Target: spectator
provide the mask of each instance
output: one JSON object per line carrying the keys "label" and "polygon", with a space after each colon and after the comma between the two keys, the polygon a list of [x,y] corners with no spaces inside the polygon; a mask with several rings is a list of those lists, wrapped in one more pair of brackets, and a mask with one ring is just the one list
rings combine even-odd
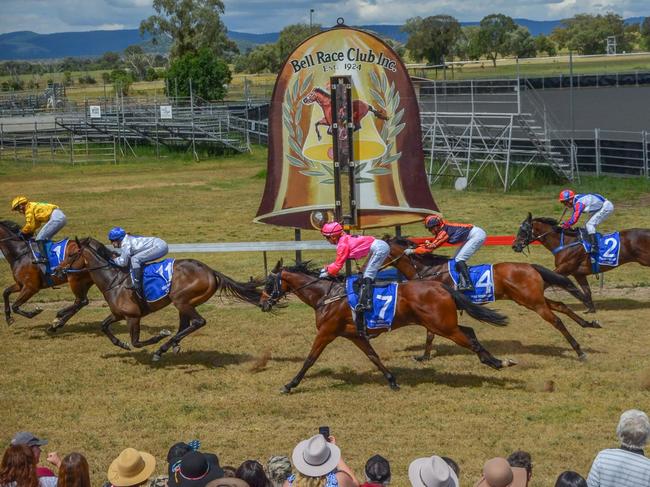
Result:
{"label": "spectator", "polygon": [[294,448],[292,455],[292,462],[298,473],[289,477],[285,483],[285,487],[327,487],[335,485],[339,487],[358,487],[359,484],[353,472],[341,457],[341,453],[334,437],[330,436],[327,442],[321,433],[301,442]]}
{"label": "spectator", "polygon": [[37,472],[38,477],[56,477],[56,475],[53,471],[46,467],[38,466],[40,460],[41,446],[47,445],[48,441],[44,439],[40,439],[31,433],[23,431],[16,434],[11,441],[11,445],[25,445],[31,448],[33,452],[37,466]]}
{"label": "spectator", "polygon": [[262,465],[258,461],[252,460],[247,460],[240,465],[236,472],[236,477],[245,481],[249,484],[250,487],[271,487],[270,483],[265,473]]}
{"label": "spectator", "polygon": [[426,458],[419,458],[415,460],[410,464],[408,472],[410,482],[413,487],[459,487],[459,482],[457,476],[450,466],[439,456],[433,455],[432,457]]}
{"label": "spectator", "polygon": [[62,461],[59,464],[59,477],[57,487],[91,487],[89,472],[89,466],[85,457],[81,453],[72,452],[64,457]]}
{"label": "spectator", "polygon": [[510,455],[507,460],[513,471],[517,475],[521,475],[521,473],[517,473],[515,469],[524,469],[526,472],[526,487],[531,480],[532,474],[532,459],[530,453],[526,451],[521,450],[517,450]]}
{"label": "spectator", "polygon": [[193,450],[193,448],[188,444],[183,442],[179,442],[172,445],[167,454],[168,470],[168,474],[167,487],[177,487],[179,480],[176,474],[182,458],[185,454]]}
{"label": "spectator", "polygon": [[281,487],[291,474],[292,470],[291,464],[289,458],[285,456],[273,456],[268,459],[266,470],[267,475],[273,487]]}
{"label": "spectator", "polygon": [[31,448],[24,444],[10,445],[5,451],[0,466],[0,487],[56,487],[57,483],[57,478],[51,476],[39,478],[37,474],[35,457]]}
{"label": "spectator", "polygon": [[224,472],[224,477],[229,478],[236,478],[236,468],[232,466],[223,466],[222,468]]}
{"label": "spectator", "polygon": [[362,484],[362,487],[384,487],[389,485],[391,480],[391,471],[389,462],[383,457],[379,455],[375,455],[367,460],[365,467],[366,483]]}
{"label": "spectator", "polygon": [[111,484],[116,487],[132,487],[142,485],[146,483],[154,472],[156,464],[155,458],[147,452],[135,450],[134,448],[125,448],[120,454],[110,465],[107,473],[107,477]]}
{"label": "spectator", "polygon": [[555,487],[588,487],[587,481],[579,474],[573,471],[565,471],[559,475],[555,483]]}
{"label": "spectator", "polygon": [[455,473],[460,483],[460,468],[458,464],[454,460],[450,458],[445,456],[441,456],[441,457]]}
{"label": "spectator", "polygon": [[234,477],[225,477],[210,481],[205,487],[250,487],[247,482],[241,479]]}
{"label": "spectator", "polygon": [[617,449],[606,449],[599,452],[593,463],[587,479],[588,487],[634,487],[650,485],[650,460],[644,456],[643,448],[646,444],[650,435],[650,422],[647,415],[643,411],[637,410],[628,410],[622,414],[616,430],[621,446]]}
{"label": "spectator", "polygon": [[183,456],[178,469],[176,473],[179,479],[178,487],[205,487],[210,481],[224,477],[224,471],[220,468],[218,457],[213,454],[204,453],[197,451],[190,451]]}
{"label": "spectator", "polygon": [[525,487],[527,483],[526,469],[520,468],[512,469],[505,458],[497,457],[487,461],[484,465],[482,478],[476,483],[475,487]]}

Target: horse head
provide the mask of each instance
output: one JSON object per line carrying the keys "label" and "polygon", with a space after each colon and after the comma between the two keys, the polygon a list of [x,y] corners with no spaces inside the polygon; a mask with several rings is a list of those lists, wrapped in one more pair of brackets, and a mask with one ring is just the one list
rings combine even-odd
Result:
{"label": "horse head", "polygon": [[315,102],[321,105],[324,98],[330,98],[326,91],[320,88],[314,87],[302,100],[302,104],[311,104]]}
{"label": "horse head", "polygon": [[260,300],[259,304],[263,312],[267,312],[271,311],[281,298],[286,294],[286,290],[283,285],[282,278],[283,259],[279,259],[272,271],[267,276]]}
{"label": "horse head", "polygon": [[89,238],[83,239],[81,242],[76,236],[74,242],[75,242],[77,250],[69,253],[60,263],[57,268],[53,271],[53,275],[57,278],[63,279],[68,272],[79,272],[85,269],[87,263],[83,257],[83,249],[87,244]]}
{"label": "horse head", "polygon": [[512,245],[512,250],[518,253],[523,252],[524,248],[528,246],[534,239],[533,231],[532,214],[529,212],[527,217],[521,224],[518,230],[515,240]]}

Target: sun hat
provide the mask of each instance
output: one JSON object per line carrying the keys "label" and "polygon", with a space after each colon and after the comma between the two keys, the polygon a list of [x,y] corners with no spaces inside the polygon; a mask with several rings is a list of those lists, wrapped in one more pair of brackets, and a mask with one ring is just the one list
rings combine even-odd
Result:
{"label": "sun hat", "polygon": [[322,434],[318,434],[308,439],[301,441],[294,449],[292,455],[292,463],[297,470],[304,475],[311,477],[319,477],[327,474],[334,470],[341,456],[339,447],[332,443],[326,441]]}
{"label": "sun hat", "polygon": [[365,466],[365,474],[369,481],[377,483],[382,483],[391,478],[390,464],[385,458],[377,454],[368,459]]}
{"label": "sun hat", "polygon": [[419,458],[415,460],[410,464],[408,473],[410,482],[413,487],[459,487],[459,482],[457,476],[444,460],[436,454],[431,457],[425,458]]}
{"label": "sun hat", "polygon": [[138,485],[149,479],[155,469],[156,463],[155,458],[147,452],[135,450],[134,448],[125,448],[120,454],[110,465],[106,476],[113,486],[118,487],[128,487]]}
{"label": "sun hat", "polygon": [[23,431],[15,434],[11,441],[11,445],[17,445],[38,446],[43,446],[48,444],[48,441],[44,439],[40,439],[31,433],[29,432]]}
{"label": "sun hat", "polygon": [[204,487],[209,482],[213,480],[224,476],[224,470],[220,467],[217,455],[204,453],[197,451],[192,451],[185,454],[182,458],[179,467],[175,473],[177,477],[177,485],[180,487]]}
{"label": "sun hat", "polygon": [[527,471],[523,468],[512,468],[505,458],[497,457],[486,461],[483,470],[483,476],[474,487],[525,487],[527,480]]}

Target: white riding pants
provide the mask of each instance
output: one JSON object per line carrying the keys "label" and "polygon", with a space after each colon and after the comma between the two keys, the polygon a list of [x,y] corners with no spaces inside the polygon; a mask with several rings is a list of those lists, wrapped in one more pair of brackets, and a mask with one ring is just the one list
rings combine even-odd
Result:
{"label": "white riding pants", "polygon": [[379,239],[375,239],[375,241],[371,244],[366,267],[363,276],[365,278],[375,279],[381,266],[390,252],[390,247],[386,241]]}
{"label": "white riding pants", "polygon": [[585,226],[589,235],[596,234],[596,226],[600,224],[610,216],[614,209],[613,204],[607,199],[603,204],[600,210],[593,214],[586,224]]}
{"label": "white riding pants", "polygon": [[143,264],[154,261],[165,256],[168,252],[168,245],[162,240],[153,244],[153,246],[138,253],[134,255],[130,258],[131,268],[136,269],[140,268]]}

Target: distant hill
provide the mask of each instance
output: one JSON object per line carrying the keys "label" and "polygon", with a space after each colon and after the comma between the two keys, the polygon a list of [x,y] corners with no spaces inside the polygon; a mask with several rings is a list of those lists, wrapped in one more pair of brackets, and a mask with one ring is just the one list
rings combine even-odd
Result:
{"label": "distant hill", "polygon": [[[169,43],[153,45],[149,37],[142,38],[137,29],[124,29],[126,30],[74,32],[47,34],[39,34],[28,31],[24,31],[0,34],[0,60],[15,60],[52,59],[68,57],[91,57],[100,56],[107,51],[121,51],[130,45],[141,44],[148,52],[165,52],[169,47]],[[280,33],[253,34],[234,31],[229,31],[229,37],[236,42],[242,52],[257,45],[276,42]],[[370,24],[359,27],[374,32],[378,35],[406,43],[408,35],[401,31],[402,25],[386,25]],[[538,21],[526,19],[514,19],[518,24],[528,28],[532,35],[548,34],[561,24],[561,20],[545,21]],[[639,23],[643,21],[643,17],[628,18],[625,23]],[[462,22],[463,26],[478,25],[478,22]]]}

